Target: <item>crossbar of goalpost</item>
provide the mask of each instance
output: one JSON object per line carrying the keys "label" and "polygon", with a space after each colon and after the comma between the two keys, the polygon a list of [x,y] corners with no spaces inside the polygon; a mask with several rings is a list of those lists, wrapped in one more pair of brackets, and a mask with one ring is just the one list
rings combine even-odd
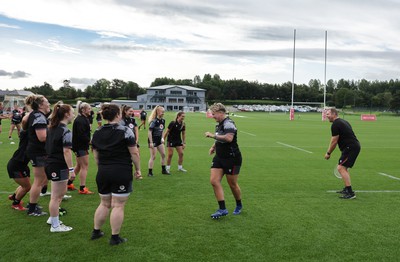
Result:
{"label": "crossbar of goalpost", "polygon": [[310,104],[321,105],[321,107],[323,107],[323,103],[321,102],[293,102],[293,104]]}

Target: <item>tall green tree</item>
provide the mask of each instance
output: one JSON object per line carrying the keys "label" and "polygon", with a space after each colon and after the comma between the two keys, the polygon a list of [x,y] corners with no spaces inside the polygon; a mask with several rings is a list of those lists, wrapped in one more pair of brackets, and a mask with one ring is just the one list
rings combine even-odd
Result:
{"label": "tall green tree", "polygon": [[397,115],[400,111],[400,91],[397,91],[393,96],[390,102],[390,110],[391,110],[397,113]]}
{"label": "tall green tree", "polygon": [[47,97],[51,97],[53,95],[54,91],[53,87],[48,83],[46,82],[43,83],[45,84],[38,86],[34,86],[30,88],[24,88],[24,90],[29,91],[33,92],[31,93],[39,94],[43,95]]}

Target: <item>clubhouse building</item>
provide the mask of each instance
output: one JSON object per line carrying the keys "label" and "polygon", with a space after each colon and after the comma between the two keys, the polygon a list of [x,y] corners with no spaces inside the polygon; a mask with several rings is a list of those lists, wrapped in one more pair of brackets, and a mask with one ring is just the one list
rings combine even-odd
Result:
{"label": "clubhouse building", "polygon": [[147,93],[142,95],[137,95],[137,101],[127,100],[113,100],[112,103],[123,104],[128,105],[135,109],[141,109],[150,110],[159,105],[164,107],[166,111],[206,111],[205,94],[205,90],[198,88],[189,86],[179,85],[161,85],[163,86],[150,87],[147,89]]}

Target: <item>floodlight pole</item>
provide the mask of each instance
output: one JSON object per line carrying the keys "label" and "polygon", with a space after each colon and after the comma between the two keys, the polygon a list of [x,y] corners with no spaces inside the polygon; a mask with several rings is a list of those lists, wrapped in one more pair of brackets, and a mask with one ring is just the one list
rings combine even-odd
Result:
{"label": "floodlight pole", "polygon": [[294,120],[294,110],[293,106],[294,102],[294,85],[295,67],[295,57],[296,39],[296,29],[294,29],[294,39],[293,56],[293,62],[292,79],[292,90],[291,103],[290,116],[290,120]]}

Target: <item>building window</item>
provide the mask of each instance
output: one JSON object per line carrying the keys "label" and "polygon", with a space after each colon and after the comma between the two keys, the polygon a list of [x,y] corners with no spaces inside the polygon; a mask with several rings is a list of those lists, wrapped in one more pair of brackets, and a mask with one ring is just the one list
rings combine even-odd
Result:
{"label": "building window", "polygon": [[170,94],[177,95],[182,95],[182,91],[176,91],[172,90],[171,89]]}
{"label": "building window", "polygon": [[180,98],[179,100],[178,98],[178,103],[184,103],[184,99]]}
{"label": "building window", "polygon": [[177,103],[177,99],[175,98],[169,98],[168,101],[170,103]]}

